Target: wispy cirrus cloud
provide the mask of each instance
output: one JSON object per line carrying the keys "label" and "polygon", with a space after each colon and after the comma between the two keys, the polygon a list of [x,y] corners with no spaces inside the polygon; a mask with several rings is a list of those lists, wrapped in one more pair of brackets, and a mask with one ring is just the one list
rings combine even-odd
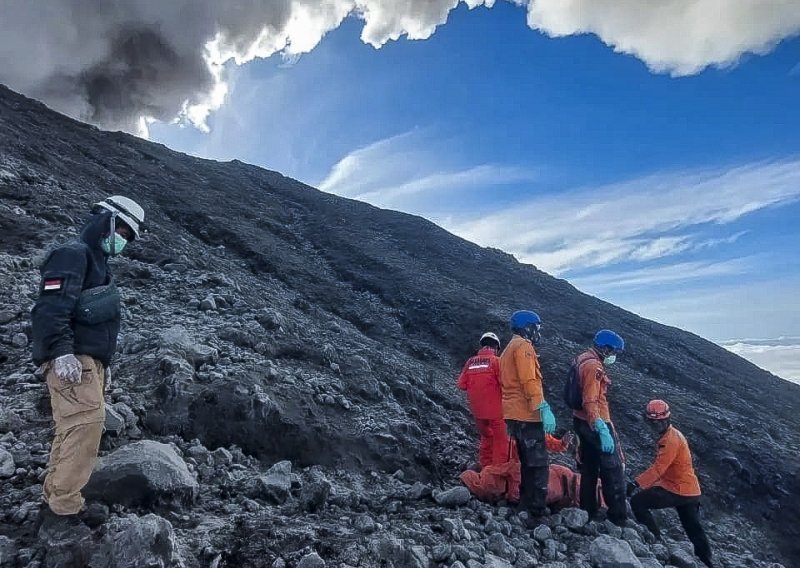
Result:
{"label": "wispy cirrus cloud", "polygon": [[667,257],[691,250],[713,247],[735,241],[745,233],[740,231],[722,238],[711,238],[703,232],[711,225],[727,225],[755,211],[786,205],[800,200],[800,158],[779,161],[759,162],[726,169],[715,168],[695,171],[662,173],[600,187],[582,188],[563,193],[539,195],[479,217],[455,221],[451,219],[444,223],[448,229],[472,241],[506,250],[548,272],[563,275],[571,270],[605,266],[625,261],[644,261]]}
{"label": "wispy cirrus cloud", "polygon": [[443,195],[449,192],[461,192],[473,189],[511,184],[532,182],[537,176],[536,172],[521,167],[490,163],[463,166],[447,152],[440,149],[441,142],[435,139],[428,130],[419,129],[386,138],[352,151],[336,163],[326,177],[317,185],[320,189],[339,195],[358,199],[383,207],[390,207],[421,213],[414,205],[415,201]]}
{"label": "wispy cirrus cloud", "polygon": [[571,283],[579,288],[601,294],[611,290],[661,285],[711,278],[718,278],[744,274],[752,270],[755,265],[754,258],[737,258],[732,260],[713,262],[694,261],[690,262],[681,262],[623,271],[604,272],[581,278],[571,279]]}

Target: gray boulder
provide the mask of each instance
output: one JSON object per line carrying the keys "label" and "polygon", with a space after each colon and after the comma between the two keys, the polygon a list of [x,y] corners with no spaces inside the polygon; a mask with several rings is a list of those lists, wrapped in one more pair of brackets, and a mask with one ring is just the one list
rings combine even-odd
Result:
{"label": "gray boulder", "polygon": [[572,530],[578,530],[585,526],[589,520],[588,512],[577,508],[568,508],[560,511],[564,526]]}
{"label": "gray boulder", "polygon": [[139,504],[145,505],[160,500],[175,500],[185,503],[191,503],[198,493],[198,484],[187,468],[185,463],[169,445],[149,440],[143,440],[122,447],[100,459],[84,491],[86,498],[130,505]]}
{"label": "gray boulder", "polygon": [[106,432],[116,435],[120,435],[125,429],[125,420],[111,405],[105,405],[105,423],[104,425]]}
{"label": "gray boulder", "polygon": [[512,568],[512,564],[506,560],[492,554],[487,553],[483,564],[484,568]]}
{"label": "gray boulder", "polygon": [[602,535],[594,540],[590,546],[589,552],[592,565],[595,568],[642,568],[640,560],[636,557],[628,543],[622,540],[606,535]]}
{"label": "gray boulder", "polygon": [[469,501],[471,497],[469,490],[465,487],[459,486],[433,494],[434,499],[439,505],[449,507],[456,507],[466,505]]}
{"label": "gray boulder", "polygon": [[205,363],[213,363],[217,361],[219,357],[218,351],[211,347],[199,343],[194,340],[183,326],[177,325],[166,330],[161,336],[161,342],[164,349],[173,351],[179,354],[183,357],[196,368]]}
{"label": "gray boulder", "polygon": [[92,568],[137,568],[142,567],[165,568],[182,564],[178,553],[173,527],[168,521],[154,514],[149,514],[143,517],[129,516],[125,518],[116,518],[109,523],[101,548],[93,558]]}
{"label": "gray boulder", "polygon": [[263,497],[272,502],[278,504],[284,503],[289,498],[292,483],[291,470],[292,465],[290,461],[281,461],[272,466],[265,474],[259,477],[259,488]]}
{"label": "gray boulder", "polygon": [[669,563],[679,568],[696,568],[698,565],[694,558],[693,554],[687,550],[679,546],[676,546],[670,549]]}
{"label": "gray boulder", "polygon": [[11,453],[10,453],[4,449],[0,448],[0,478],[7,478],[13,476],[15,472],[16,468],[15,460]]}
{"label": "gray boulder", "polygon": [[0,535],[0,566],[13,566],[17,551],[17,548],[12,540],[5,536]]}
{"label": "gray boulder", "polygon": [[325,561],[315,552],[305,555],[298,563],[296,568],[324,568],[326,565]]}

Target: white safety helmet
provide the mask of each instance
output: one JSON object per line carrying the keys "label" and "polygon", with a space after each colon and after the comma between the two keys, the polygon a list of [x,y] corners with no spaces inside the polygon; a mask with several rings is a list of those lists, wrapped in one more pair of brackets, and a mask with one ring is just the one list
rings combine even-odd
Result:
{"label": "white safety helmet", "polygon": [[493,341],[498,349],[500,348],[500,341],[497,335],[491,332],[485,332],[481,337],[479,342],[481,346],[488,346],[485,344],[489,343],[487,340]]}
{"label": "white safety helmet", "polygon": [[123,196],[116,195],[107,198],[102,201],[95,204],[95,208],[101,208],[112,212],[129,226],[133,231],[136,239],[140,238],[140,231],[144,230],[144,210],[133,200]]}

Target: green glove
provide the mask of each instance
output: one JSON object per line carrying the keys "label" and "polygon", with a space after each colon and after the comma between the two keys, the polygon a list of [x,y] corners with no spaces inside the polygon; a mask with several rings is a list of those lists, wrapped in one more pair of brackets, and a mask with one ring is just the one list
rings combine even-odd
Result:
{"label": "green glove", "polygon": [[556,419],[550,408],[549,404],[545,400],[537,408],[540,412],[542,420],[544,432],[547,434],[551,434],[555,432],[556,428]]}
{"label": "green glove", "polygon": [[600,438],[602,453],[613,453],[615,449],[615,442],[613,437],[608,428],[607,424],[601,418],[597,418],[594,424],[594,427]]}

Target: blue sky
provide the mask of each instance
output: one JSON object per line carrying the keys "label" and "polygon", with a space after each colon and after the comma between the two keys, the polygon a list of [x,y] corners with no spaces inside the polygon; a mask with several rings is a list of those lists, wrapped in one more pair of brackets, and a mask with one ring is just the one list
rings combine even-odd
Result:
{"label": "blue sky", "polygon": [[798,264],[800,204],[800,38],[786,39],[763,55],[744,54],[736,64],[680,76],[653,71],[652,58],[617,53],[593,35],[552,38],[528,27],[524,8],[500,1],[491,10],[456,8],[429,39],[391,41],[378,50],[360,41],[364,21],[351,17],[327,35],[315,49],[288,62],[279,55],[227,67],[229,90],[225,103],[208,117],[209,133],[190,126],[159,123],[150,124],[150,138],[191,154],[224,160],[235,158],[273,169],[333,193],[424,216],[481,245],[499,247],[587,291],[650,318],[698,333],[788,377],[800,379],[800,268]]}

